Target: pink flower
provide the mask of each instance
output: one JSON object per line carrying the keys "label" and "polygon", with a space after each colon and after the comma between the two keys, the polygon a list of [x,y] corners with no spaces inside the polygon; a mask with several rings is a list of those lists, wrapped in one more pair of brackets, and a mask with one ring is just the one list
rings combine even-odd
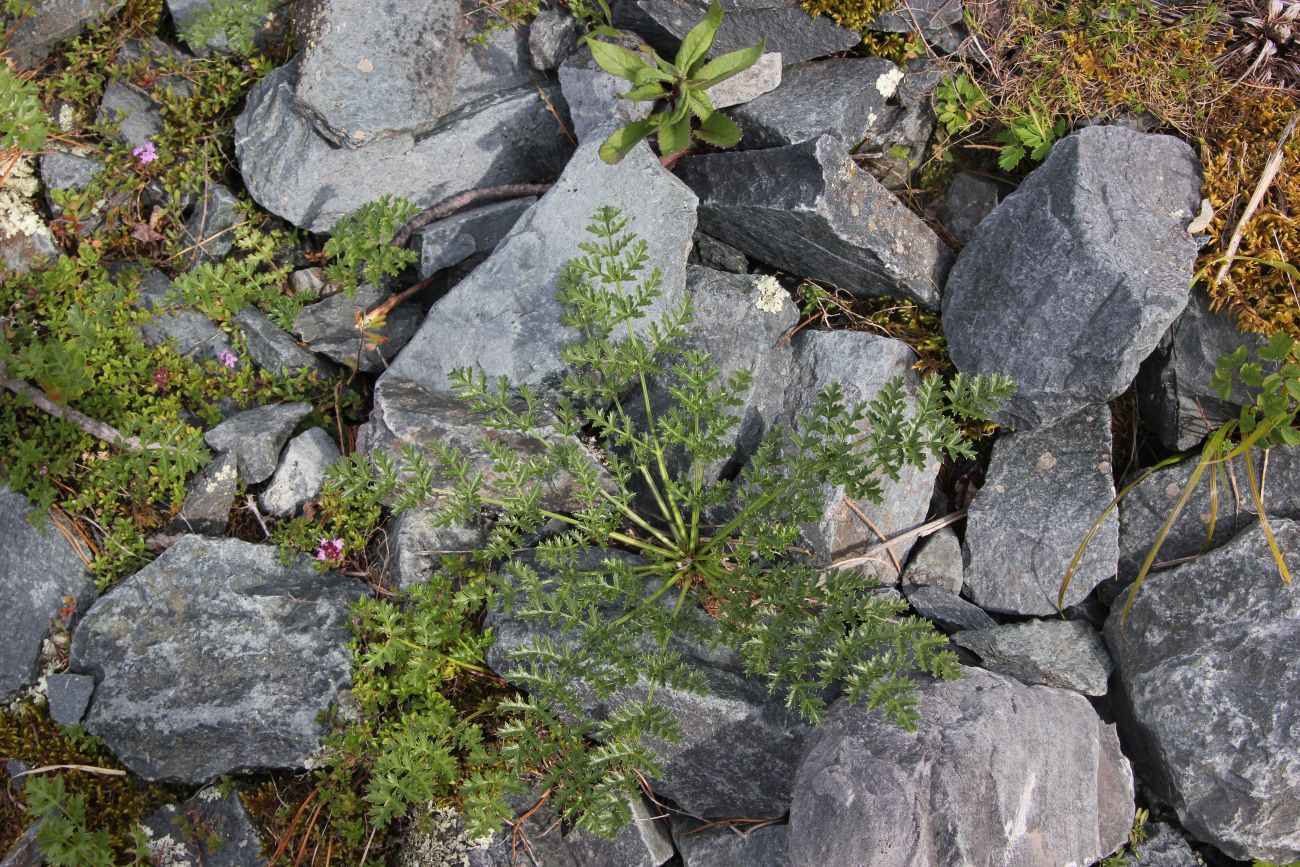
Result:
{"label": "pink flower", "polygon": [[343,538],[327,539],[323,537],[318,539],[318,548],[314,559],[333,565],[341,565],[344,555]]}
{"label": "pink flower", "polygon": [[228,368],[234,368],[238,361],[238,357],[228,350],[224,350],[219,353],[218,359],[222,365]]}
{"label": "pink flower", "polygon": [[156,160],[158,157],[154,144],[150,141],[146,141],[142,146],[135,148],[132,152],[133,156],[137,157],[141,164],[147,164]]}

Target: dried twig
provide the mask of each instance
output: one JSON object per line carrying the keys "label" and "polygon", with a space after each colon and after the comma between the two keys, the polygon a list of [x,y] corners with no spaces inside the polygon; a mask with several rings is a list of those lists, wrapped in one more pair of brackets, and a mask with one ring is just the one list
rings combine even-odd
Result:
{"label": "dried twig", "polygon": [[124,435],[114,427],[68,407],[62,406],[49,398],[40,390],[22,381],[6,378],[4,367],[0,364],[0,387],[27,398],[39,409],[51,416],[71,423],[92,436],[114,446],[123,446],[130,449],[162,449],[167,447],[157,443],[143,445],[138,437]]}
{"label": "dried twig", "polygon": [[862,565],[868,562],[875,562],[879,560],[878,554],[884,551],[890,551],[894,546],[916,538],[930,535],[938,530],[964,519],[967,514],[967,509],[960,509],[942,518],[939,518],[904,532],[860,554],[833,562],[826,569],[846,569]]}
{"label": "dried twig", "polygon": [[415,216],[393,236],[392,244],[397,247],[404,247],[415,231],[437,220],[443,219],[471,204],[484,200],[542,195],[550,188],[551,184],[510,184],[477,189],[462,192],[447,198],[431,206]]}
{"label": "dried twig", "polygon": [[1214,280],[1216,286],[1222,283],[1232,265],[1233,261],[1243,239],[1245,227],[1258,208],[1281,168],[1283,162],[1285,145],[1300,120],[1300,113],[1291,118],[1266,162],[1259,180],[1246,207],[1236,225],[1223,256],[1222,262]]}
{"label": "dried twig", "polygon": [[[890,542],[888,536],[873,522],[867,516],[862,510],[852,499],[845,497],[844,502],[867,527],[884,543]],[[897,574],[901,577],[902,573],[902,568],[896,552],[889,546],[886,551]]]}

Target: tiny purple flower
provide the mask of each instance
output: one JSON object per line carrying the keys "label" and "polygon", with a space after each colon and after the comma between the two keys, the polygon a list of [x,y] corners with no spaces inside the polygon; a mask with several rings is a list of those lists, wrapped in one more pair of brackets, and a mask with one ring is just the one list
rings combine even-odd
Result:
{"label": "tiny purple flower", "polygon": [[238,361],[238,357],[233,353],[228,350],[224,350],[219,353],[218,359],[222,365],[228,368],[234,368]]}
{"label": "tiny purple flower", "polygon": [[147,164],[154,161],[158,158],[154,143],[150,141],[146,141],[142,146],[135,148],[132,152],[133,156],[137,157],[141,164]]}
{"label": "tiny purple flower", "polygon": [[342,538],[328,539],[321,537],[318,541],[318,548],[315,556],[315,560],[334,565],[341,565],[344,555],[344,543]]}

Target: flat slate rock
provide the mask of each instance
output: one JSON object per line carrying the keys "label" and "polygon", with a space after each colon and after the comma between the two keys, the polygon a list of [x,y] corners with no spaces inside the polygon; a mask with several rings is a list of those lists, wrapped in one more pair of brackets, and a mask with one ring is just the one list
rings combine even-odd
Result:
{"label": "flat slate rock", "polygon": [[683,867],[788,867],[788,826],[781,824],[764,825],[748,830],[744,826],[734,827],[725,826],[696,830],[699,824],[689,820],[672,822],[674,842],[681,857]]}
{"label": "flat slate rock", "polygon": [[1129,862],[1133,867],[1204,867],[1204,862],[1191,848],[1181,834],[1168,824],[1163,822],[1153,823],[1146,826],[1147,840],[1133,850]]}
{"label": "flat slate rock", "polygon": [[232,452],[225,452],[216,457],[194,477],[181,510],[170,524],[170,529],[178,532],[220,537],[225,535],[232,507],[238,491],[238,460]]}
{"label": "flat slate rock", "polygon": [[1140,133],[1118,126],[1090,126],[1059,141],[1045,161],[979,225],[952,268],[943,297],[943,326],[955,365],[966,373],[1004,373],[1016,381],[1017,392],[994,416],[1000,422],[1019,429],[1047,427],[1091,404],[1109,401],[1129,387],[1145,359],[1187,304],[1198,243],[1185,229],[1200,208],[1200,172],[1191,146],[1173,137]]}
{"label": "flat slate rock", "polygon": [[476,255],[490,253],[529,207],[537,201],[537,197],[524,197],[490,204],[465,211],[417,230],[413,235],[412,244],[419,253],[418,273],[421,279],[432,276],[437,271],[452,267]]}
{"label": "flat slate rock", "polygon": [[958,242],[964,245],[971,239],[977,226],[997,205],[1001,196],[1001,186],[993,180],[967,172],[960,172],[955,176],[946,193],[943,206],[942,217],[944,226]]}
{"label": "flat slate rock", "polygon": [[269,863],[261,852],[261,841],[258,829],[242,804],[238,792],[232,789],[224,796],[216,786],[202,789],[180,805],[169,804],[152,813],[141,825],[148,837],[147,848],[155,863],[164,867],[181,867],[186,864],[196,864],[205,867],[264,867]]}
{"label": "flat slate rock", "polygon": [[278,466],[266,488],[259,496],[258,501],[264,511],[276,516],[292,516],[320,494],[324,486],[326,473],[331,464],[340,459],[341,453],[331,436],[319,427],[313,427],[290,440]]}
{"label": "flat slate rock", "polygon": [[199,785],[224,774],[279,768],[301,768],[318,749],[328,726],[321,717],[350,685],[351,657],[347,650],[349,606],[365,593],[365,586],[341,573],[317,571],[306,557],[297,556],[286,566],[275,547],[187,535],[139,572],[122,581],[93,606],[73,635],[69,671],[93,675],[98,685],[86,722],[87,729],[103,740],[132,772],[147,780]]}
{"label": "flat slate rock", "polygon": [[920,543],[913,552],[903,575],[903,582],[907,584],[932,587],[954,595],[960,594],[964,584],[963,559],[960,541],[951,529],[944,527]]}
{"label": "flat slate rock", "polygon": [[248,484],[258,484],[270,477],[278,465],[281,450],[295,427],[310,413],[312,407],[304,402],[267,405],[244,411],[232,416],[205,433],[205,441],[209,447],[219,452],[228,451],[236,456],[239,475]]}
{"label": "flat slate rock", "polygon": [[[1018,432],[1002,436],[995,443],[985,483],[970,506],[964,547],[966,592],[975,603],[990,610],[1023,615],[1055,615],[1060,584],[1079,545],[1115,494],[1111,466],[1110,409],[1104,405],[1087,409],[1048,430]],[[1080,602],[1099,584],[1116,575],[1118,552],[1118,518],[1112,510],[1092,540],[1066,592],[1064,608]]]}
{"label": "flat slate rock", "polygon": [[290,334],[273,322],[262,312],[250,306],[236,314],[233,321],[240,329],[251,360],[260,368],[271,373],[290,372],[309,370],[316,372],[321,379],[333,376],[337,369],[300,345]]}
{"label": "flat slate rock", "polygon": [[1095,696],[1105,695],[1113,666],[1105,646],[1096,630],[1084,621],[1041,620],[959,632],[952,637],[953,642],[979,655],[981,667],[1011,676],[1029,685],[1047,685]]}
{"label": "flat slate rock", "polygon": [[73,613],[84,611],[95,597],[96,588],[83,560],[54,525],[52,516],[46,516],[42,527],[36,527],[39,517],[23,495],[0,485],[0,578],[0,634],[6,638],[0,642],[0,703],[6,702],[38,677],[37,665],[44,639],[49,635],[52,624],[62,621],[62,611],[71,599]]}
{"label": "flat slate rock", "polygon": [[340,148],[321,135],[293,101],[297,67],[296,60],[264,77],[249,93],[243,113],[237,118],[235,144],[240,170],[250,195],[262,206],[295,225],[313,232],[327,232],[341,218],[385,194],[405,197],[424,207],[468,189],[504,184],[545,182],[557,176],[573,148],[545,102],[563,105],[556,85],[507,88],[473,100],[443,119],[439,126],[422,134],[397,134],[360,149]]}
{"label": "flat slate rock", "polygon": [[195,207],[185,226],[189,245],[195,246],[188,254],[191,269],[203,261],[215,261],[224,258],[233,247],[235,236],[232,229],[243,221],[237,208],[239,200],[228,188],[220,184],[214,184]]}
{"label": "flat slate rock", "polygon": [[705,90],[716,110],[745,104],[773,90],[779,86],[782,80],[783,65],[780,53],[764,52],[753,65],[734,76]]}
{"label": "flat slate rock", "polygon": [[137,305],[152,312],[152,318],[140,326],[141,337],[150,345],[170,345],[178,354],[200,360],[221,358],[223,353],[234,352],[229,336],[207,316],[182,304],[168,302],[168,298],[172,285],[166,276],[157,270],[150,270],[141,276]]}
{"label": "flat slate rock", "polygon": [[995,627],[997,623],[984,610],[961,597],[934,586],[904,584],[902,589],[907,600],[920,616],[951,632]]}
{"label": "flat slate rock", "polygon": [[957,864],[1087,865],[1119,849],[1129,835],[1134,812],[1132,775],[1113,726],[1102,723],[1084,696],[1051,688],[1026,686],[1011,678],[978,669],[963,669],[961,679],[949,682],[926,681],[918,686],[918,731],[908,733],[880,713],[839,701],[814,733],[800,765],[789,823],[789,862],[796,867],[869,864],[873,867],[940,867]]}
{"label": "flat slate rock", "polygon": [[432,306],[421,327],[379,381],[408,380],[436,391],[451,391],[450,371],[464,367],[482,369],[489,377],[508,376],[514,385],[554,386],[565,367],[558,350],[577,339],[576,332],[559,322],[563,309],[557,299],[559,273],[566,260],[582,254],[579,246],[594,238],[585,230],[598,208],[609,205],[619,208],[629,220],[628,231],[637,233],[649,245],[643,278],[658,269],[662,279],[661,292],[637,327],[643,329],[679,303],[684,294],[686,261],[695,227],[696,196],[664,168],[643,142],[617,165],[607,165],[598,157],[599,136],[580,146],[559,180],[517,223],[488,259]]}
{"label": "flat slate rock", "polygon": [[384,538],[386,571],[392,586],[403,591],[427,580],[432,573],[440,570],[443,556],[460,556],[481,549],[486,539],[486,533],[482,528],[461,526],[441,527],[435,525],[436,509],[416,508],[393,516],[386,526]]}
{"label": "flat slate rock", "polygon": [[867,173],[857,168],[842,141],[830,135],[795,145],[752,151],[728,152],[686,157],[679,162],[683,178],[699,196],[700,228],[754,258],[794,274],[832,283],[860,297],[891,295],[913,300],[925,308],[938,308],[940,290],[951,262],[951,253],[930,228]]}
{"label": "flat slate rock", "polygon": [[7,33],[4,46],[7,59],[12,60],[19,71],[34,69],[48,56],[57,44],[79,34],[89,25],[109,17],[125,5],[125,0],[33,0],[30,13],[15,22],[2,22],[5,28],[13,27],[12,33]]}
{"label": "flat slate rock", "polygon": [[134,148],[143,146],[157,137],[164,130],[160,106],[134,86],[120,80],[113,80],[106,86],[97,117],[97,121],[118,124],[117,139]]}
{"label": "flat slate rock", "polygon": [[[1300,746],[1293,735],[1300,723],[1295,697],[1300,694],[1300,666],[1291,650],[1300,646],[1300,586],[1283,583],[1261,527],[1255,526],[1201,559],[1147,577],[1124,623],[1122,606],[1117,606],[1106,621],[1105,634],[1125,697],[1123,723],[1134,746],[1135,762],[1152,770],[1145,778],[1175,809],[1183,826],[1197,839],[1208,842],[1232,857],[1285,863],[1300,858],[1300,824],[1296,820],[1296,798],[1300,788]],[[1270,524],[1292,574],[1300,573],[1300,522],[1276,518]]]}
{"label": "flat slate rock", "polygon": [[577,46],[581,31],[579,23],[566,9],[549,8],[541,11],[528,25],[528,46],[530,63],[537,71],[554,71]]}
{"label": "flat slate rock", "polygon": [[61,726],[73,726],[79,724],[83,718],[95,689],[94,678],[84,675],[63,673],[49,675],[46,679],[46,692],[50,719]]}
{"label": "flat slate rock", "polygon": [[382,370],[415,333],[420,324],[421,314],[414,302],[401,303],[386,316],[384,326],[375,332],[383,340],[375,345],[363,345],[357,326],[357,316],[369,312],[391,297],[390,293],[369,284],[361,284],[352,296],[339,292],[304,307],[294,319],[293,330],[309,349],[345,366],[355,366],[361,371],[371,373]]}

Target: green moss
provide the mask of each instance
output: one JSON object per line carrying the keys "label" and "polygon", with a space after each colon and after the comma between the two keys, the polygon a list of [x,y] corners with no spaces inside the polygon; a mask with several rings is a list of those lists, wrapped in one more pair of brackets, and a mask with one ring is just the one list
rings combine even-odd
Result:
{"label": "green moss", "polygon": [[838,25],[857,31],[866,31],[880,14],[894,8],[897,0],[804,0],[802,7],[814,16],[824,15],[830,18]]}

